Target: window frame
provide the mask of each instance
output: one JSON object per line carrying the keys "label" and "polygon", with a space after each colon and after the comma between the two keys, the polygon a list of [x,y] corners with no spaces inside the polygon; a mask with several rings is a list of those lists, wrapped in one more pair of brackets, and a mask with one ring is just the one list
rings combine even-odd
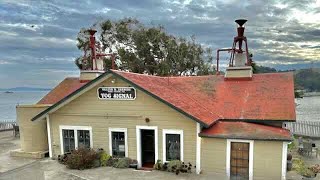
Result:
{"label": "window frame", "polygon": [[112,157],[113,156],[112,151],[112,132],[123,132],[125,137],[125,157],[128,157],[128,143],[127,128],[109,128],[109,153]]}
{"label": "window frame", "polygon": [[169,134],[175,134],[180,135],[180,161],[184,161],[184,145],[183,130],[177,129],[164,129],[162,130],[163,134],[163,146],[162,144],[163,148],[163,162],[168,162],[166,156],[166,135]]}
{"label": "window frame", "polygon": [[226,172],[229,179],[230,179],[231,175],[231,162],[230,164],[231,156],[231,144],[232,142],[249,143],[249,180],[253,180],[253,169],[254,147],[254,140],[250,140],[234,139],[227,139],[226,156]]}
{"label": "window frame", "polygon": [[93,144],[92,127],[90,126],[71,126],[65,125],[61,125],[59,126],[60,136],[60,142],[61,150],[61,154],[62,154],[66,153],[64,151],[64,146],[62,130],[73,130],[74,132],[75,145],[75,149],[79,148],[78,147],[78,130],[88,130],[90,135],[90,148],[93,148]]}

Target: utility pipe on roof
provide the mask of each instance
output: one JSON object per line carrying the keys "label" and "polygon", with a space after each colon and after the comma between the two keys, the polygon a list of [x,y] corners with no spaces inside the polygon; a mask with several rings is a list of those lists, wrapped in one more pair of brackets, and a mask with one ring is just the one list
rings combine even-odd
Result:
{"label": "utility pipe on roof", "polygon": [[218,49],[217,52],[217,70],[216,74],[219,75],[220,74],[219,71],[219,52],[222,51],[228,51],[229,52],[233,50],[232,48],[221,48],[223,49]]}

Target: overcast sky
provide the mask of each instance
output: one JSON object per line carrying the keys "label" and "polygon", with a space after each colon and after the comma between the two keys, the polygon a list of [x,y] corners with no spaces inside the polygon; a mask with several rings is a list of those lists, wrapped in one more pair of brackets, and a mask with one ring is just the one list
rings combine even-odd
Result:
{"label": "overcast sky", "polygon": [[147,25],[164,25],[168,33],[186,37],[195,35],[199,43],[209,46],[214,49],[231,46],[236,27],[234,20],[238,18],[248,18],[245,34],[249,41],[249,48],[254,55],[254,59],[258,64],[283,69],[304,68],[313,66],[320,67],[320,0],[276,0],[272,1],[244,0],[240,1],[232,0],[198,0],[194,1],[190,0],[118,0],[70,1],[66,0],[30,1],[0,0],[0,88],[4,88],[20,86],[53,87],[67,76],[78,76],[79,72],[74,64],[74,59],[82,54],[76,47],[76,36],[81,27],[90,27],[92,24],[108,18],[115,20],[126,17],[134,17]]}

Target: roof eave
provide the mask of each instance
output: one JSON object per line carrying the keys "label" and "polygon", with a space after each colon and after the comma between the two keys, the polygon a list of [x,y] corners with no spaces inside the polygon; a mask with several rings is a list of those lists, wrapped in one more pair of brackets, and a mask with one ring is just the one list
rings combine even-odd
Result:
{"label": "roof eave", "polygon": [[225,118],[223,119],[218,119],[221,121],[230,121],[228,122],[235,121],[251,122],[257,123],[255,122],[294,122],[297,120],[295,119],[229,119]]}
{"label": "roof eave", "polygon": [[207,128],[211,125],[203,122],[199,119],[187,113],[181,109],[173,105],[159,97],[148,91],[142,87],[131,81],[120,75],[116,73],[111,70],[108,70],[95,79],[89,82],[75,91],[59,101],[40,113],[31,119],[31,121],[35,121],[41,119],[43,119],[45,116],[67,100],[75,95],[84,89],[90,86],[99,80],[105,77],[106,75],[111,74],[130,84],[139,89],[147,94],[164,103],[170,107],[181,113],[186,116],[200,124],[205,127]]}
{"label": "roof eave", "polygon": [[179,112],[191,119],[195,121],[203,126],[207,128],[210,127],[210,124],[207,124],[203,122],[199,119],[187,113],[181,109],[175,106],[156,95],[152,93],[140,86],[133,82],[118,74],[112,71],[110,71],[111,73],[117,77],[118,77],[122,80],[128,83],[133,85],[135,87],[139,89],[145,93],[160,101],[165,104]]}
{"label": "roof eave", "polygon": [[225,135],[209,135],[201,133],[199,133],[199,136],[202,137],[213,138],[230,139],[236,139],[249,140],[253,140],[270,141],[292,141],[292,138],[268,138],[254,137],[238,136],[233,136],[229,135],[231,136]]}
{"label": "roof eave", "polygon": [[41,119],[42,119],[55,108],[64,103],[65,101],[74,96],[81,91],[85,89],[93,84],[98,81],[102,79],[107,75],[111,73],[107,71],[107,72],[104,73],[100,75],[100,76],[84,85],[75,91],[68,95],[62,99],[45,110],[41,112],[32,118],[31,121],[35,121]]}

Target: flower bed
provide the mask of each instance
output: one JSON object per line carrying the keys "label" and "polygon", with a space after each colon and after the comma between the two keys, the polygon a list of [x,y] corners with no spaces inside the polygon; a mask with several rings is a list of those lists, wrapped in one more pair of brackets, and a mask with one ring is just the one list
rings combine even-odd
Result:
{"label": "flower bed", "polygon": [[62,164],[66,165],[68,168],[72,169],[76,169],[80,170],[93,168],[103,166],[108,166],[116,168],[122,168],[137,167],[137,161],[133,159],[125,157],[121,158],[115,157],[113,157],[106,153],[103,149],[99,149],[96,151],[92,149],[83,148],[79,148],[79,149],[74,150],[67,154],[61,155],[58,156],[58,161]]}

